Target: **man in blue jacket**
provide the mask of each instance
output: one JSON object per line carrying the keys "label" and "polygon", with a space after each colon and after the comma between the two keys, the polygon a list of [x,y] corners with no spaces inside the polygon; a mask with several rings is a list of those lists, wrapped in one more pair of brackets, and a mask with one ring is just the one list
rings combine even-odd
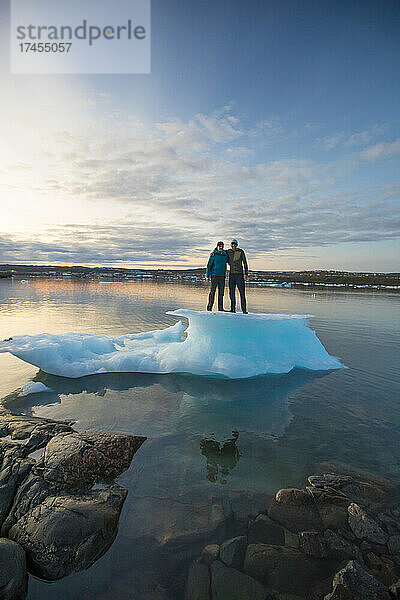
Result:
{"label": "man in blue jacket", "polygon": [[212,254],[211,254],[207,265],[206,276],[209,281],[211,277],[211,287],[208,300],[207,310],[211,312],[214,302],[216,290],[218,286],[218,311],[224,311],[223,305],[223,301],[225,282],[226,267],[228,260],[227,254],[224,250],[224,243],[220,241]]}

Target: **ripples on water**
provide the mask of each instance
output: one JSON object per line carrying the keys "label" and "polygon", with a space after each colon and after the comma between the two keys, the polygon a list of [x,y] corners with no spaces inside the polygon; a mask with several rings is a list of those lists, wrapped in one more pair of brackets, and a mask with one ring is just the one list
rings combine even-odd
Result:
{"label": "ripples on water", "polygon": [[[29,599],[72,600],[83,595],[86,599],[157,600],[157,585],[168,587],[179,600],[187,562],[206,543],[220,540],[239,531],[248,514],[263,510],[278,487],[303,485],[305,475],[339,464],[388,476],[398,482],[400,453],[399,295],[394,293],[248,288],[250,311],[258,312],[311,313],[310,323],[330,353],[338,357],[350,368],[332,372],[295,371],[289,374],[230,381],[182,375],[109,374],[72,380],[47,375],[13,357],[0,354],[0,393],[16,411],[45,417],[76,420],[76,428],[131,432],[149,436],[128,469],[118,480],[130,490],[121,517],[119,535],[110,550],[89,570],[49,585],[30,578]],[[163,328],[177,321],[165,311],[177,308],[204,309],[208,290],[201,286],[139,282],[110,285],[84,281],[33,279],[24,285],[12,280],[0,281],[0,339],[19,334],[81,332],[117,334]],[[51,387],[55,392],[19,398],[15,390],[33,377]]]}

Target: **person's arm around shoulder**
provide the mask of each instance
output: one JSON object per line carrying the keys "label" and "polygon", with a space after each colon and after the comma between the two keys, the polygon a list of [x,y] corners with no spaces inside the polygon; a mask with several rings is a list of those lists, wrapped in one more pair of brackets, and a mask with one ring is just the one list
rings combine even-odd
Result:
{"label": "person's arm around shoulder", "polygon": [[244,251],[242,249],[242,260],[244,268],[244,278],[246,281],[248,274],[248,265],[246,256]]}
{"label": "person's arm around shoulder", "polygon": [[207,264],[206,275],[207,280],[209,280],[211,276],[211,271],[214,264],[214,253],[211,253]]}

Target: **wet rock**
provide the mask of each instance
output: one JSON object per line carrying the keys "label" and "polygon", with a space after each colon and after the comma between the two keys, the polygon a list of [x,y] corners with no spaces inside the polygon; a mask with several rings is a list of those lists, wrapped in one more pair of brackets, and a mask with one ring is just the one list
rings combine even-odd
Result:
{"label": "wet rock", "polygon": [[15,492],[14,499],[10,508],[7,518],[5,519],[1,529],[1,535],[7,536],[9,530],[22,516],[42,502],[45,498],[53,493],[52,486],[45,482],[41,476],[36,471],[34,466]]}
{"label": "wet rock", "polygon": [[27,555],[28,570],[34,575],[45,580],[56,580],[69,574],[89,567],[104,554],[113,541],[117,532],[119,516],[127,491],[115,485],[107,489],[92,491],[86,494],[63,496],[50,496],[23,516],[10,528],[9,537],[20,544],[24,549]]}
{"label": "wet rock", "polygon": [[382,525],[387,532],[391,535],[398,535],[400,531],[400,520],[394,516],[390,510],[384,512],[377,515],[377,519],[378,523]]}
{"label": "wet rock", "polygon": [[21,546],[13,541],[4,538],[0,538],[0,598],[3,600],[24,600],[27,593],[27,578],[25,553]]}
{"label": "wet rock", "polygon": [[83,433],[61,434],[52,438],[45,448],[43,463],[43,478],[48,482],[62,484],[68,487],[79,487],[83,485],[90,485],[96,482],[112,480],[129,467],[133,456],[145,440],[145,437],[125,434],[117,434],[101,432],[85,432]]}
{"label": "wet rock", "polygon": [[9,436],[14,440],[27,440],[26,445],[26,449],[32,452],[37,449],[44,447],[51,438],[60,433],[67,432],[72,432],[73,430],[69,423],[65,423],[41,418],[22,416],[24,415],[13,415],[8,412],[0,414],[0,437]]}
{"label": "wet rock", "polygon": [[316,579],[322,579],[327,576],[322,561],[318,561],[290,548],[263,544],[250,544],[247,548],[244,564],[244,572],[265,585],[269,589],[300,595],[306,595]]}
{"label": "wet rock", "polygon": [[400,574],[400,571],[393,561],[389,557],[385,556],[381,556],[375,555],[372,551],[365,556],[365,561],[366,565],[371,572],[385,585],[389,587],[391,585],[397,580]]}
{"label": "wet rock", "polygon": [[304,596],[300,596],[296,594],[290,594],[285,592],[281,592],[274,590],[268,590],[268,592],[266,600],[305,600]]}
{"label": "wet rock", "polygon": [[326,548],[329,556],[338,560],[349,559],[354,559],[363,564],[362,554],[357,546],[348,540],[340,536],[335,532],[331,530],[326,530],[323,535]]}
{"label": "wet rock", "polygon": [[348,520],[348,501],[346,504],[338,505],[325,504],[323,505],[318,505],[318,510],[322,523],[323,529],[329,528],[330,529],[342,529],[348,527],[347,518]]}
{"label": "wet rock", "polygon": [[371,542],[379,544],[385,544],[388,538],[387,533],[372,519],[366,513],[357,503],[351,503],[348,508],[348,522],[350,527],[358,539],[365,539]]}
{"label": "wet rock", "polygon": [[209,567],[205,564],[195,561],[190,565],[185,591],[185,600],[210,600],[210,580]]}
{"label": "wet rock", "polygon": [[288,530],[284,530],[285,536],[285,546],[292,547],[290,548],[298,549],[299,547],[299,535]]}
{"label": "wet rock", "polygon": [[346,504],[350,503],[350,499],[344,494],[338,490],[330,488],[316,488],[308,486],[306,488],[307,492],[311,495],[314,501],[319,504]]}
{"label": "wet rock", "polygon": [[247,544],[247,538],[244,536],[238,536],[227,541],[221,544],[219,557],[222,562],[228,566],[238,570],[242,570]]}
{"label": "wet rock", "polygon": [[355,561],[349,561],[349,563],[334,576],[333,583],[333,591],[329,594],[325,596],[325,600],[390,600],[391,596],[387,588],[379,581],[364,569]]}
{"label": "wet rock", "polygon": [[211,568],[211,582],[212,600],[266,600],[268,593],[265,587],[260,583],[251,577],[225,565],[218,560],[212,563]]}
{"label": "wet rock", "polygon": [[331,592],[332,588],[332,576],[325,579],[316,582],[312,589],[307,596],[307,600],[323,600],[324,597]]}
{"label": "wet rock", "polygon": [[393,584],[390,588],[390,591],[392,595],[395,600],[400,600],[400,580],[397,581],[397,582]]}
{"label": "wet rock", "polygon": [[400,567],[400,554],[394,554],[396,555],[391,555],[391,558],[398,567]]}
{"label": "wet rock", "polygon": [[366,557],[368,553],[373,553],[377,555],[378,556],[383,556],[388,554],[388,550],[386,545],[376,544],[371,543],[364,540],[360,545],[359,547],[363,557],[365,558]]}
{"label": "wet rock", "polygon": [[365,562],[368,569],[378,571],[382,563],[382,561],[380,557],[376,555],[372,552],[368,552],[365,556]]}
{"label": "wet rock", "polygon": [[268,510],[268,516],[285,528],[295,532],[306,530],[323,530],[323,525],[321,517],[314,503],[310,504],[306,503],[302,505],[295,505],[283,503],[279,503],[275,501],[271,505]]}
{"label": "wet rock", "polygon": [[309,483],[313,486],[317,488],[322,488],[329,487],[335,489],[339,489],[353,481],[352,477],[348,475],[344,475],[333,473],[322,473],[324,474],[309,476],[308,479]]}
{"label": "wet rock", "polygon": [[353,480],[340,487],[340,491],[350,498],[354,502],[368,506],[387,502],[391,499],[396,491],[396,487],[394,483],[385,477],[363,472],[354,471],[349,469],[345,469],[339,465],[331,463],[322,463],[321,467],[337,475],[341,475],[350,476]]}
{"label": "wet rock", "polygon": [[340,536],[348,540],[353,542],[358,541],[356,537],[346,522],[346,526],[338,529],[337,532]]}
{"label": "wet rock", "polygon": [[209,565],[210,564],[219,557],[220,547],[218,544],[212,544],[205,546],[204,549],[203,548],[201,555],[202,562]]}
{"label": "wet rock", "polygon": [[24,458],[26,451],[24,447],[17,443],[1,441],[0,444],[0,527],[7,515],[13,502],[16,491],[18,487],[28,474],[34,464],[33,460]]}
{"label": "wet rock", "polygon": [[391,535],[388,540],[387,545],[388,549],[391,554],[399,554],[400,552],[400,535],[396,534],[397,535]]}
{"label": "wet rock", "polygon": [[299,540],[299,547],[300,551],[312,557],[321,558],[326,558],[328,555],[327,549],[326,549],[323,535],[317,531],[303,531],[298,534]]}
{"label": "wet rock", "polygon": [[275,498],[276,503],[281,504],[285,504],[295,506],[302,506],[306,504],[312,504],[313,500],[312,496],[308,493],[306,491],[294,488],[289,488],[285,489],[282,489],[277,492]]}
{"label": "wet rock", "polygon": [[261,514],[256,517],[256,519],[250,523],[248,530],[248,543],[256,543],[258,542],[276,545],[285,545],[285,533],[282,527],[265,514]]}

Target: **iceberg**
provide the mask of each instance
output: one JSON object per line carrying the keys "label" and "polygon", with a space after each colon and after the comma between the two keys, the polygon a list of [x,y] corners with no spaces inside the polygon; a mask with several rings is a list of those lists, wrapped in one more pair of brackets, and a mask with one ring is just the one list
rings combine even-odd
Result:
{"label": "iceberg", "polygon": [[310,315],[264,314],[255,313],[239,314],[178,309],[167,314],[188,319],[189,323],[186,331],[181,321],[165,329],[135,334],[113,336],[79,333],[68,333],[60,335],[46,334],[19,336],[0,342],[0,352],[8,352],[50,374],[72,378],[108,372],[179,373],[212,376],[218,375],[230,378],[247,378],[270,373],[287,373],[296,367],[314,370],[328,370],[342,368],[342,363],[336,358],[329,355],[314,331],[307,326]]}

